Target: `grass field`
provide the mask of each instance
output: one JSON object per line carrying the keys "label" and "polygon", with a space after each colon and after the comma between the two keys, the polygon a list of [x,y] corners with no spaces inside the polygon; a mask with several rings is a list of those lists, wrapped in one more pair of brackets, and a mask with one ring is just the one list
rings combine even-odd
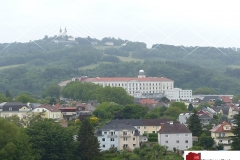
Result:
{"label": "grass field", "polygon": [[1,66],[0,69],[1,70],[12,68],[23,66],[25,65],[23,64],[19,64],[15,65],[11,65],[5,66]]}
{"label": "grass field", "polygon": [[111,62],[100,62],[100,63],[89,65],[77,68],[80,70],[82,70],[93,69],[101,64],[107,64]]}

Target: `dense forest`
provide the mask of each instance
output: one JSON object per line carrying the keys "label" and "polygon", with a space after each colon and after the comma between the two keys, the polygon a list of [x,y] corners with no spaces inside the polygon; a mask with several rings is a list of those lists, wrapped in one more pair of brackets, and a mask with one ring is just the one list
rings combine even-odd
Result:
{"label": "dense forest", "polygon": [[[239,80],[240,76],[240,67],[238,63],[240,59],[239,53],[236,49],[228,48],[198,47],[192,47],[176,46],[160,44],[153,45],[152,48],[147,48],[145,43],[141,42],[134,42],[112,38],[105,38],[98,40],[90,37],[84,38],[79,37],[73,42],[63,41],[63,43],[57,43],[53,41],[59,38],[45,36],[43,39],[26,43],[20,43],[16,42],[8,44],[0,44],[0,54],[2,58],[0,60],[0,91],[4,93],[9,90],[14,96],[24,91],[36,96],[39,95],[49,86],[74,77],[84,76],[93,77],[114,77],[118,76],[131,77],[136,77],[140,69],[145,70],[147,76],[162,77],[166,77],[175,81],[175,87],[186,89],[211,88],[215,93],[226,94],[239,94],[240,90],[240,84]],[[112,42],[111,46],[107,45],[106,42]]]}

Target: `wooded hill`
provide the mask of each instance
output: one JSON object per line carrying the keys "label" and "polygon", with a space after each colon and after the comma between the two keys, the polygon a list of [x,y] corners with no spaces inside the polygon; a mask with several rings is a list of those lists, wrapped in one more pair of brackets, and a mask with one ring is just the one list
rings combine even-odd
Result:
{"label": "wooded hill", "polygon": [[[166,45],[155,45],[150,49],[146,48],[146,44],[142,42],[132,42],[125,40],[110,38],[105,38],[101,40],[94,39],[89,37],[85,38],[76,38],[75,42],[54,43],[54,37],[46,38],[34,42],[24,43],[0,44],[0,53],[1,57],[0,62],[0,91],[4,93],[9,89],[14,96],[24,91],[37,95],[41,94],[43,90],[51,84],[57,84],[61,81],[80,76],[97,77],[105,76],[112,77],[118,76],[131,77],[136,77],[140,69],[145,69],[147,76],[166,77],[175,80],[175,87],[186,89],[195,89],[203,87],[207,87],[211,88],[216,92],[222,94],[236,94],[240,93],[240,65],[238,66],[240,58],[240,51],[236,51],[236,49],[228,48],[190,47]],[[106,42],[111,42],[115,45],[111,46],[105,45]]]}

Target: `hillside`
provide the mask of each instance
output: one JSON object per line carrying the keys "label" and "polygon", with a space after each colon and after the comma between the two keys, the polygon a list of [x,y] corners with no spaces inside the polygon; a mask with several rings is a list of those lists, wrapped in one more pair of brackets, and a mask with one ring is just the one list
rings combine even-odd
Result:
{"label": "hillside", "polygon": [[[105,38],[101,40],[92,39],[88,37],[89,41],[87,41],[82,38],[77,38],[75,43],[54,43],[51,37],[36,41],[39,46],[32,42],[24,43],[0,44],[0,54],[2,58],[0,60],[0,91],[4,93],[5,91],[9,90],[15,95],[23,91],[29,92],[35,95],[40,95],[43,90],[51,84],[56,84],[63,80],[78,76],[89,76],[87,77],[104,76],[112,77],[119,76],[125,76],[136,77],[139,69],[144,69],[148,76],[162,76],[174,79],[176,87],[181,87],[185,89],[195,89],[201,87],[206,87],[213,88],[216,92],[221,93],[236,94],[240,92],[240,83],[238,79],[240,78],[240,71],[238,62],[240,59],[239,52],[230,48],[217,48],[197,47],[189,47],[165,45],[156,45],[151,49],[147,49],[145,43],[139,42],[128,42],[125,40],[110,38]],[[112,41],[114,46],[109,46],[104,43]],[[89,42],[97,42],[92,46]]]}

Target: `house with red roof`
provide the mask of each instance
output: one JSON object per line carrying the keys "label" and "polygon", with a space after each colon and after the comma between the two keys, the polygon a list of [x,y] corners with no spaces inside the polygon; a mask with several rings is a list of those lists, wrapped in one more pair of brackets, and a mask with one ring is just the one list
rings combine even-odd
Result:
{"label": "house with red roof", "polygon": [[222,144],[224,146],[224,150],[229,150],[231,147],[231,142],[232,144],[231,137],[232,136],[234,136],[233,132],[232,134],[232,129],[235,127],[233,126],[229,123],[224,121],[220,124],[216,126],[210,130],[211,134],[211,137],[215,139],[214,140],[217,145]]}
{"label": "house with red roof", "polygon": [[139,104],[140,104],[140,105],[148,107],[148,110],[151,110],[155,107],[166,106],[167,108],[167,105],[163,102],[159,102],[152,99],[146,98],[140,100],[136,103]]}
{"label": "house with red roof", "polygon": [[232,99],[228,96],[222,96],[220,97],[221,99],[225,104],[225,105],[230,106],[232,105]]}

